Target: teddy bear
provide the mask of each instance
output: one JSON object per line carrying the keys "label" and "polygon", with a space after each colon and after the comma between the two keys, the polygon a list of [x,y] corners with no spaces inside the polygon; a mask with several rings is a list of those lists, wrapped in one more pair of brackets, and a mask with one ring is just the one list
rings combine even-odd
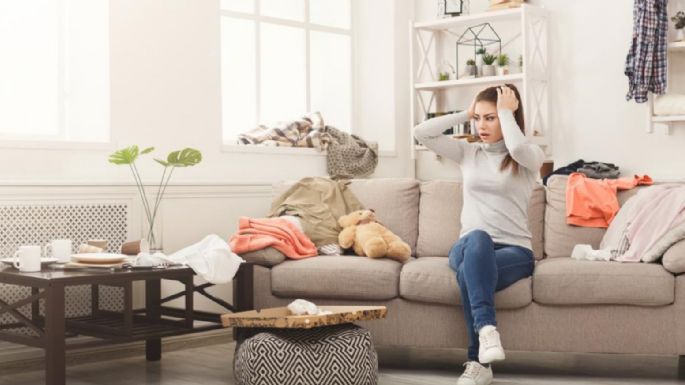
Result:
{"label": "teddy bear", "polygon": [[360,256],[367,256],[373,258],[379,258],[386,257],[397,261],[403,263],[409,259],[411,255],[411,249],[409,245],[376,220],[375,212],[372,210],[358,210],[342,216],[338,220],[339,225],[344,229],[339,234],[338,239],[339,243],[342,248],[348,248],[352,247],[355,253]]}

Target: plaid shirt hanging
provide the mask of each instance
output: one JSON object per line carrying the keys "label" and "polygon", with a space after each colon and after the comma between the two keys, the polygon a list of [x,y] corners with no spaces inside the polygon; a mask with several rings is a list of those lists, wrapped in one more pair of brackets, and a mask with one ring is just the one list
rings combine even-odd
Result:
{"label": "plaid shirt hanging", "polygon": [[647,101],[647,95],[650,91],[656,94],[662,94],[666,91],[667,75],[667,42],[666,38],[668,25],[667,12],[667,0],[635,0],[633,12],[634,22],[632,44],[626,60],[625,74],[629,79],[629,89],[626,100],[634,98],[636,102],[643,103]]}

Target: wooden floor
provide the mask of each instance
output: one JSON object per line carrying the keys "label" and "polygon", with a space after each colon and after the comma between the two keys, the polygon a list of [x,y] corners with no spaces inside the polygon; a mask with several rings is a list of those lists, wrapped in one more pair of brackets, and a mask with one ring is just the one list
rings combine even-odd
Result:
{"label": "wooden floor", "polygon": [[[677,359],[673,357],[646,356],[606,355],[508,352],[507,360],[495,366],[495,384],[562,385],[599,384],[603,385],[634,384],[665,385],[685,383],[677,380]],[[74,364],[67,368],[67,384],[72,385],[102,385],[147,384],[184,385],[192,384],[213,385],[234,384],[232,369],[233,343],[214,345],[165,353],[160,362],[148,362],[141,356],[110,360],[105,362]],[[379,353],[382,366],[378,385],[454,385],[461,369],[458,363],[463,361],[463,351],[431,350],[400,351],[380,348]],[[36,385],[44,383],[44,375],[42,369],[16,373],[0,373],[0,385]]]}

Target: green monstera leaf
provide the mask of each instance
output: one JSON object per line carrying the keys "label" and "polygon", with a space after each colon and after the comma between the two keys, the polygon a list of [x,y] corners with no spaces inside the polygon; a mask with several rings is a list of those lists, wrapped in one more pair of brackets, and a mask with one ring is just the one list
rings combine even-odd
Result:
{"label": "green monstera leaf", "polygon": [[139,154],[139,150],[138,146],[134,145],[129,147],[119,150],[113,153],[109,157],[109,162],[114,164],[121,165],[125,165],[134,163],[137,158]]}
{"label": "green monstera leaf", "polygon": [[191,148],[186,148],[179,151],[174,151],[168,154],[166,162],[155,158],[157,162],[166,166],[181,167],[188,167],[193,166],[201,162],[202,158],[201,152],[195,149]]}
{"label": "green monstera leaf", "polygon": [[132,146],[119,150],[113,153],[109,157],[109,162],[114,164],[121,165],[128,165],[132,164],[137,160],[138,156],[152,152],[154,149],[154,147],[149,147],[139,152],[139,147],[136,145],[132,145]]}

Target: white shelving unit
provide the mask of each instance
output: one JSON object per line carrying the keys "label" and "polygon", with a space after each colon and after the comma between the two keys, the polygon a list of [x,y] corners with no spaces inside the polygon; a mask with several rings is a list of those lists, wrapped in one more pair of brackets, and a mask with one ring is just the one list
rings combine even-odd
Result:
{"label": "white shelving unit", "polygon": [[671,51],[685,51],[685,42],[672,42],[668,44],[668,50]]}
{"label": "white shelving unit", "polygon": [[[416,157],[416,151],[425,150],[423,146],[415,145],[412,132],[413,127],[424,119],[426,114],[441,105],[448,94],[463,92],[464,87],[483,86],[510,83],[516,84],[521,94],[526,120],[526,133],[534,142],[543,146],[548,146],[551,132],[548,128],[549,112],[548,102],[547,11],[540,7],[525,4],[518,8],[462,16],[427,22],[410,22],[410,62],[411,84],[410,138],[412,159]],[[488,22],[496,26],[498,22],[517,22],[520,30],[515,39],[521,39],[521,53],[523,57],[523,72],[504,75],[440,81],[437,79],[438,70],[437,66],[441,64],[441,48],[448,35],[459,36],[469,27]],[[448,110],[464,109],[468,106],[451,106]],[[414,54],[414,46],[420,50],[418,59]],[[435,48],[435,52],[431,55],[431,48]],[[459,63],[459,68],[463,67],[464,63]],[[496,54],[500,52],[489,51]]]}
{"label": "white shelving unit", "polygon": [[[676,123],[685,122],[685,115],[654,115],[654,97],[650,97],[648,102],[650,119],[648,126],[648,133],[653,133],[655,124],[661,124],[666,126],[665,134],[670,135],[673,124]],[[680,42],[674,42],[668,43],[667,50],[667,55],[681,55],[685,54],[685,40]],[[670,74],[671,68],[668,64],[668,70]],[[670,57],[666,60],[670,61]],[[670,78],[668,83],[670,84]]]}

